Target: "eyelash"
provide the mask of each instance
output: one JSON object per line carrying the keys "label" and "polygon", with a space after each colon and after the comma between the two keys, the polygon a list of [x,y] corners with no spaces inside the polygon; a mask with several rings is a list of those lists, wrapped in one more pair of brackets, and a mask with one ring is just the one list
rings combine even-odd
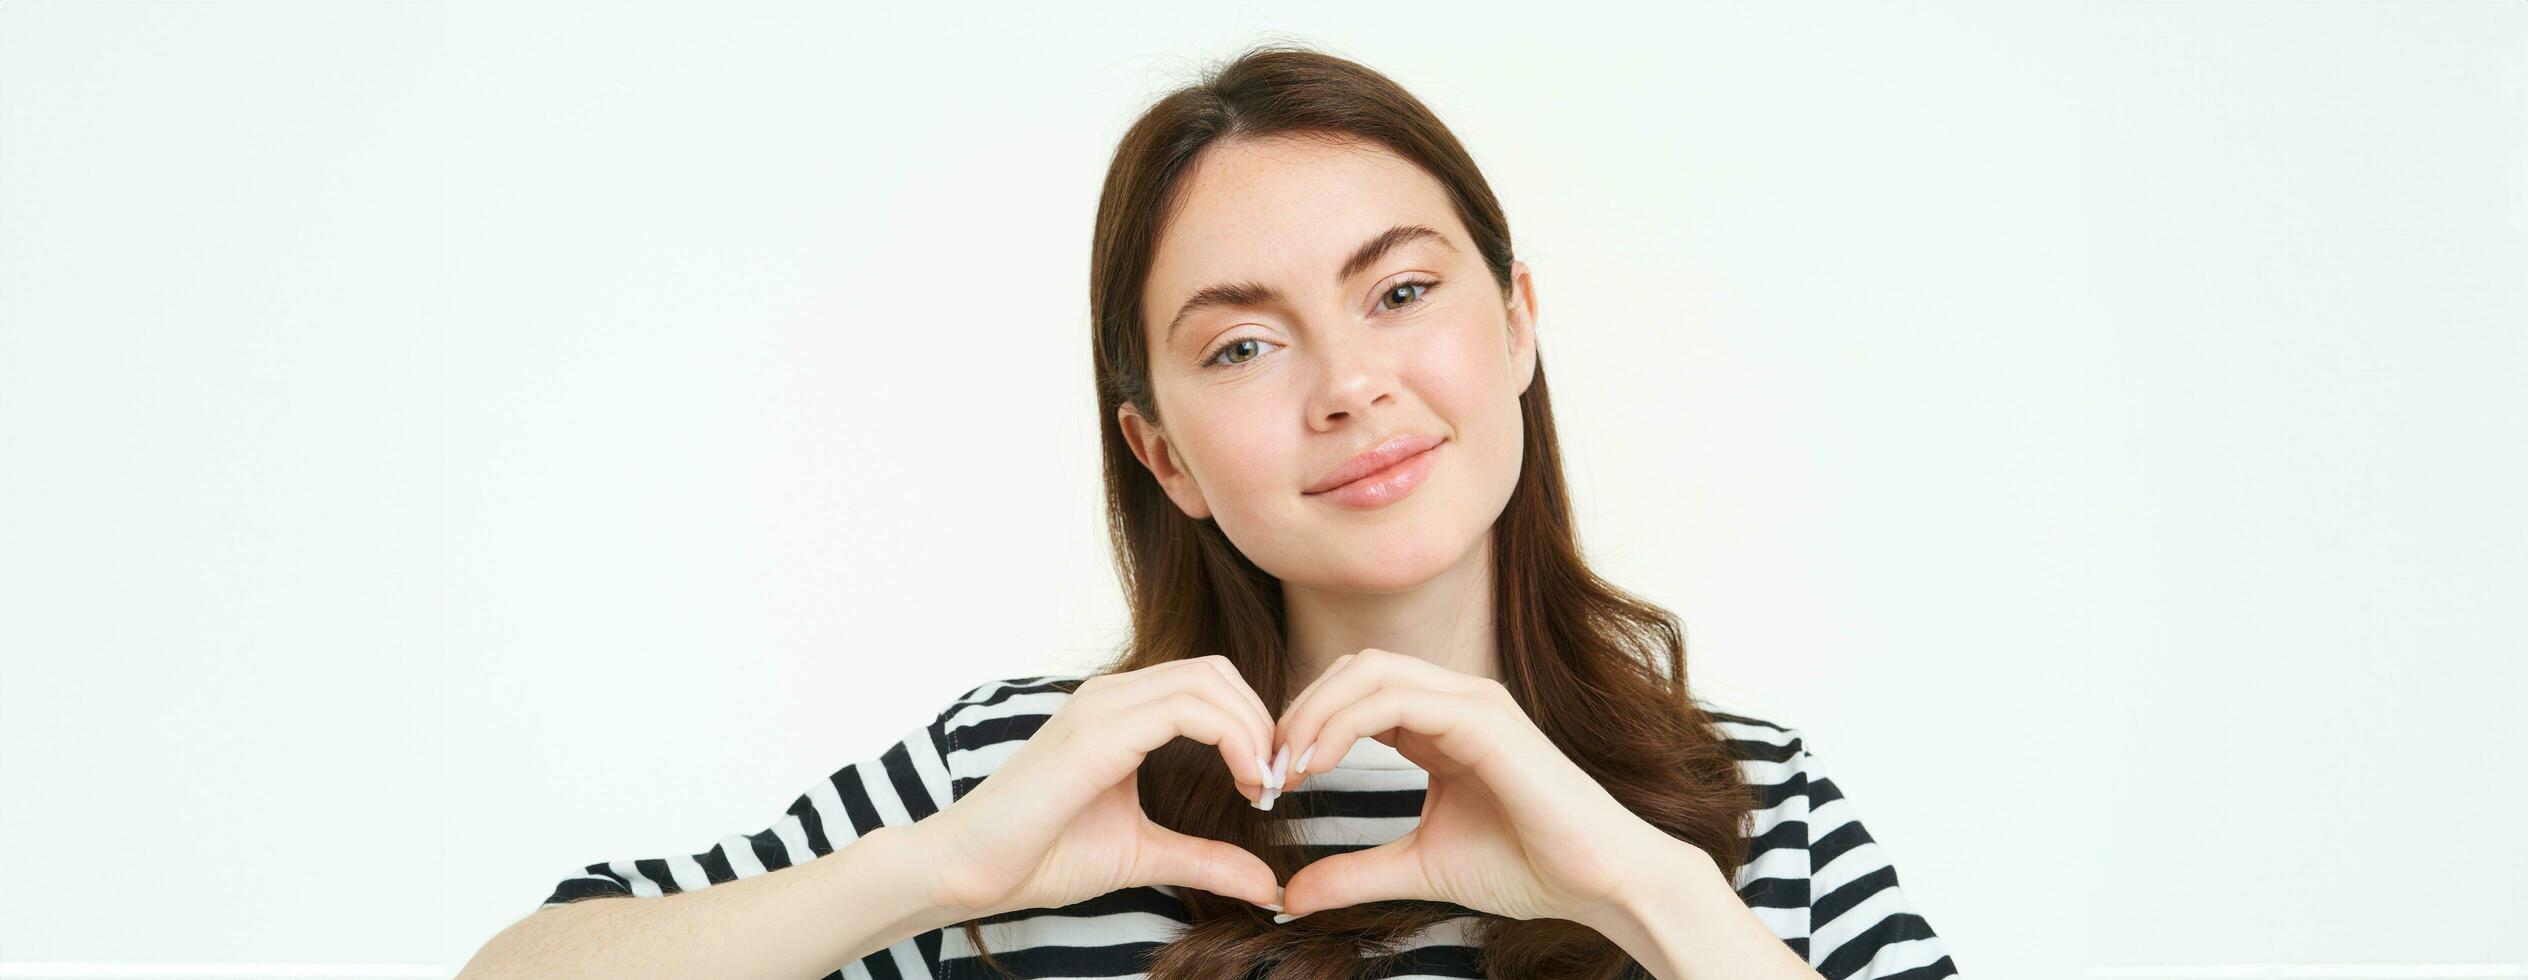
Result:
{"label": "eyelash", "polygon": [[[1397,281],[1378,295],[1382,302],[1386,295],[1402,287],[1417,285],[1423,287],[1415,296],[1414,301],[1399,309],[1372,315],[1395,315],[1427,301],[1427,295],[1441,284],[1441,280],[1434,277],[1420,277]],[[1219,356],[1237,344],[1261,338],[1239,337],[1227,340],[1212,348],[1202,359],[1201,366],[1205,368],[1228,368],[1241,366],[1252,361],[1235,364],[1218,363]]]}

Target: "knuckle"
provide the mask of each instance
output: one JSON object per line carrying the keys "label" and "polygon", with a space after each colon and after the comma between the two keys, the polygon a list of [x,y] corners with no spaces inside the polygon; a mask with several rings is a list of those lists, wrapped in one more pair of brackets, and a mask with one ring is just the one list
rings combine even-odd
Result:
{"label": "knuckle", "polygon": [[1210,716],[1214,709],[1209,701],[1198,694],[1180,691],[1164,699],[1179,731],[1198,731],[1211,729]]}

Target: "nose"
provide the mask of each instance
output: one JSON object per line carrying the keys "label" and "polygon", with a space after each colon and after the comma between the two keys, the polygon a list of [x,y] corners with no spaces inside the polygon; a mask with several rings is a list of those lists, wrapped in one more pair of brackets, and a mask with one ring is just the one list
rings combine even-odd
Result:
{"label": "nose", "polygon": [[1348,418],[1365,414],[1369,406],[1394,403],[1395,380],[1379,353],[1366,344],[1348,339],[1320,347],[1324,354],[1308,410],[1312,429],[1326,432]]}

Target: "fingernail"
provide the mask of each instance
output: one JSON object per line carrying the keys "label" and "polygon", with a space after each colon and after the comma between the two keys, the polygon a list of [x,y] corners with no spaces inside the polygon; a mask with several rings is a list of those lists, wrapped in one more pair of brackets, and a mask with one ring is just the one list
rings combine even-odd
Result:
{"label": "fingernail", "polygon": [[1266,908],[1278,913],[1283,910],[1283,905],[1276,903],[1269,903],[1260,907]]}
{"label": "fingernail", "polygon": [[1289,922],[1310,913],[1302,913],[1297,915],[1283,914],[1277,914],[1273,921],[1277,924],[1281,924]]}
{"label": "fingernail", "polygon": [[1277,751],[1271,765],[1267,784],[1277,790],[1285,787],[1289,754],[1288,744],[1284,742]]}
{"label": "fingernail", "polygon": [[1260,784],[1270,785],[1270,771],[1271,767],[1266,757],[1260,755],[1255,758],[1256,768]]}
{"label": "fingernail", "polygon": [[1251,804],[1255,809],[1266,811],[1270,810],[1280,791],[1268,786],[1264,790],[1259,800]]}
{"label": "fingernail", "polygon": [[1303,785],[1311,777],[1308,771],[1308,761],[1312,755],[1316,746],[1310,744],[1293,762],[1293,775],[1285,789],[1294,790]]}

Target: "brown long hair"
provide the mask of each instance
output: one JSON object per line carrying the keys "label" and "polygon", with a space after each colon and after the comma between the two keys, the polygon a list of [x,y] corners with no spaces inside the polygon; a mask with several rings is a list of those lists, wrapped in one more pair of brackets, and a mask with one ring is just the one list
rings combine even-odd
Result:
{"label": "brown long hair", "polygon": [[[1227,656],[1268,705],[1289,699],[1281,584],[1246,558],[1213,523],[1185,516],[1134,456],[1116,417],[1124,402],[1158,423],[1140,295],[1183,175],[1214,140],[1275,135],[1372,142],[1418,164],[1444,187],[1508,305],[1511,295],[1511,236],[1502,209],[1464,147],[1423,103],[1374,69],[1299,45],[1257,45],[1154,103],[1128,130],[1114,153],[1097,209],[1090,281],[1093,350],[1110,533],[1120,580],[1128,594],[1134,631],[1108,673],[1212,654]],[[1521,397],[1525,464],[1493,531],[1493,593],[1502,682],[1555,745],[1637,816],[1708,853],[1731,879],[1742,863],[1754,800],[1728,748],[1688,693],[1683,628],[1673,615],[1594,576],[1580,553],[1563,476],[1540,350],[1532,381]],[[1475,914],[1469,933],[1488,976],[1608,979],[1629,963],[1621,949],[1592,929],[1561,919],[1514,920],[1444,903],[1394,901],[1322,910],[1281,926],[1246,901],[1178,887],[1192,914],[1188,930],[1153,954],[1147,973],[1158,980],[1246,976],[1271,963],[1271,980],[1349,980],[1428,926]],[[1285,880],[1310,858],[1279,816],[1248,807],[1212,747],[1181,737],[1145,758],[1138,784],[1145,812],[1162,827],[1245,846]],[[969,922],[965,934],[982,951],[979,924]]]}

